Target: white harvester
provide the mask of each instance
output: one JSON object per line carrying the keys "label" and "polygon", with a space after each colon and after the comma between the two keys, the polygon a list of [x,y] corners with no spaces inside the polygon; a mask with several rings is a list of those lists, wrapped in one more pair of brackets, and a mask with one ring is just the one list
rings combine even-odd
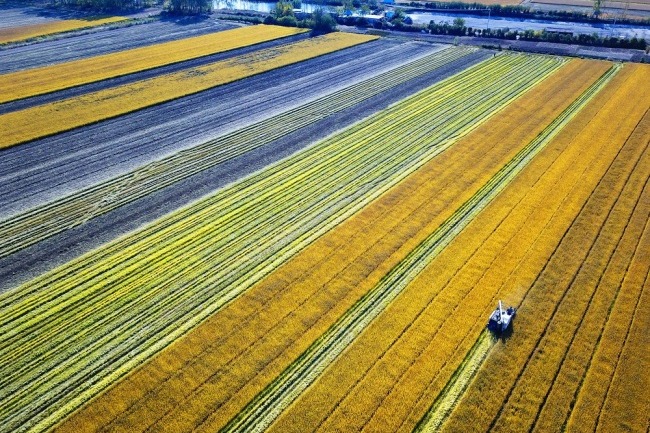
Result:
{"label": "white harvester", "polygon": [[512,319],[516,313],[516,309],[512,306],[508,308],[504,311],[502,307],[502,303],[500,299],[497,308],[493,312],[490,317],[487,326],[489,330],[495,333],[500,333],[504,332],[508,328],[510,324]]}

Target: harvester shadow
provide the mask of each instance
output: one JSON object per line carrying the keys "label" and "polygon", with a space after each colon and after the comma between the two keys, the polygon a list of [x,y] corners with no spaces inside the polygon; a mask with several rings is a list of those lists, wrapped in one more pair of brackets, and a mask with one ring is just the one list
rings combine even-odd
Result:
{"label": "harvester shadow", "polygon": [[492,339],[495,343],[500,342],[505,344],[512,336],[514,331],[514,326],[515,326],[514,322],[515,321],[511,322],[507,329],[501,332],[497,332],[489,331]]}

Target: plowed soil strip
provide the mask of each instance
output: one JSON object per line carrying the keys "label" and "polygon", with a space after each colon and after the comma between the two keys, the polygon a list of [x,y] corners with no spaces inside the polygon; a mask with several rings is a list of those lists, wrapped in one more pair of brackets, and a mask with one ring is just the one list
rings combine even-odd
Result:
{"label": "plowed soil strip", "polygon": [[138,48],[40,68],[0,75],[0,103],[43,94],[158,67],[210,55],[305,32],[307,30],[294,28],[275,26],[260,25],[245,27]]}
{"label": "plowed soil strip", "polygon": [[327,35],[277,47],[267,49],[202,66],[101,91],[94,92],[81,96],[5,114],[0,116],[0,130],[5,131],[0,138],[0,149],[86,125],[175,99],[283,66],[312,58],[376,39],[375,37],[346,33],[332,33]]}
{"label": "plowed soil strip", "polygon": [[0,257],[8,255],[57,233],[84,223],[89,220],[231,159],[269,143],[332,114],[350,107],[364,100],[413,78],[443,66],[475,51],[470,49],[453,49],[433,54],[342,90],[263,121],[146,165],[141,168],[66,197],[4,221],[0,222]]}
{"label": "plowed soil strip", "polygon": [[[545,245],[555,246],[547,259],[540,261],[533,267],[527,266],[520,269],[535,277],[524,286],[523,295],[512,296],[513,303],[518,303],[517,298],[522,299],[516,321],[520,323],[505,347],[497,346],[445,426],[445,431],[486,431],[498,427],[508,431],[525,431],[532,421],[550,384],[545,375],[557,368],[552,359],[567,349],[547,347],[543,354],[535,350],[548,334],[553,332],[560,320],[574,320],[570,315],[554,316],[562,310],[562,302],[573,297],[575,291],[570,289],[576,279],[601,275],[610,259],[597,256],[601,254],[597,245],[606,240],[610,242],[610,235],[603,228],[617,223],[618,206],[631,206],[625,199],[627,188],[634,186],[638,192],[639,179],[647,179],[647,169],[639,157],[648,147],[648,137],[635,133],[650,104],[647,91],[641,83],[647,81],[647,71],[640,66],[627,65],[601,96],[591,104],[602,106],[588,125],[579,118],[567,129],[567,133],[577,132],[571,146],[575,149],[574,164],[584,159],[584,150],[599,153],[542,235]],[[527,375],[527,369],[539,364],[539,375]],[[526,385],[526,393],[518,388],[532,378],[533,382]],[[568,186],[564,181],[558,184],[558,189],[564,189]],[[594,405],[590,405],[590,413],[596,413]],[[569,325],[569,337],[575,332]],[[566,141],[566,137],[560,136],[558,142]],[[499,387],[490,386],[495,383],[501,383]],[[556,342],[562,344],[562,337]]]}

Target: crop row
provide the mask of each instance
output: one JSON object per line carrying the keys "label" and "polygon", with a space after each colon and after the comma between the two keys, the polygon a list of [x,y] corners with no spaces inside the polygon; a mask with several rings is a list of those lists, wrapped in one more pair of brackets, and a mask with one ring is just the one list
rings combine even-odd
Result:
{"label": "crop row", "polygon": [[304,29],[275,26],[258,25],[245,27],[127,50],[44,67],[0,75],[0,103],[43,94],[98,81],[214,54],[289,36],[304,32]]}
{"label": "crop row", "polygon": [[[236,184],[141,231],[87,255],[10,292],[0,298],[1,324],[0,357],[3,361],[0,388],[1,424],[9,429],[36,424],[48,426],[221,307],[290,256],[443,149],[476,124],[561,65],[561,59],[508,54],[486,62],[386,110],[379,115]],[[505,87],[499,77],[504,73],[513,74],[513,81]],[[399,131],[387,137],[385,130]]]}
{"label": "crop row", "polygon": [[0,129],[7,132],[0,137],[0,149],[13,146],[28,141],[69,130],[192,94],[214,87],[277,68],[319,56],[376,39],[376,37],[346,33],[333,33],[277,47],[265,49],[202,66],[164,75],[47,104],[0,115]]}
{"label": "crop row", "polygon": [[469,49],[449,49],[435,53],[341,90],[255,124],[152,163],[103,183],[4,221],[0,225],[0,258],[60,232],[75,226],[224,162],[269,143],[328,116],[341,111],[414,78],[425,74],[463,57],[475,50]]}
{"label": "crop row", "polygon": [[[477,256],[471,256],[466,244],[460,253],[454,240],[431,265],[426,266],[384,313],[369,327],[323,375],[278,421],[271,431],[304,431],[319,428],[326,431],[336,431],[344,427],[373,431],[380,428],[391,431],[400,428],[411,430],[415,423],[408,424],[409,408],[414,406],[424,387],[444,368],[460,342],[470,340],[470,348],[477,334],[467,335],[477,320],[483,321],[482,313],[493,296],[490,285],[480,284],[475,280],[490,258],[500,253],[489,241]],[[481,195],[498,180],[507,184],[552,138],[565,124],[561,119],[570,119],[599,89],[606,76],[593,86],[588,86],[607,69],[607,65],[592,65],[585,62],[566,67],[535,89],[533,94],[527,95],[514,107],[486,124],[479,135],[466,137],[471,145],[477,142],[500,142],[499,147],[519,152],[493,176],[477,194]],[[459,242],[481,242],[496,231],[493,223],[486,223],[484,214],[479,214],[469,227],[480,227],[486,233],[470,236],[461,233]],[[584,79],[564,91],[563,79],[573,74]],[[539,101],[545,101],[546,112],[536,113]],[[490,158],[498,157],[502,150],[489,153]],[[424,397],[430,404],[436,394]],[[474,196],[464,205],[471,208]],[[489,205],[506,210],[500,198],[501,205]],[[569,103],[578,96],[578,103]],[[498,266],[500,273],[507,266]]]}
{"label": "crop row", "polygon": [[88,19],[66,20],[49,22],[40,24],[36,24],[17,27],[12,27],[0,29],[0,44],[3,44],[22,41],[38,37],[88,28],[128,20],[124,17],[110,17],[106,18]]}
{"label": "crop row", "polygon": [[[570,145],[571,160],[561,155],[566,173],[552,190],[564,196],[547,222],[539,221],[545,225],[538,244],[531,252],[531,259],[523,262],[518,272],[527,274],[526,280],[512,281],[528,289],[513,298],[522,298],[516,324],[520,322],[507,345],[496,347],[444,427],[449,431],[486,431],[492,428],[513,431],[533,429],[570,343],[576,340],[576,332],[585,317],[584,311],[600,292],[600,283],[632,212],[641,212],[634,219],[638,221],[645,218],[643,207],[636,206],[648,175],[648,168],[642,156],[647,150],[647,137],[634,132],[649,106],[647,92],[639,91],[641,84],[647,77],[641,69],[628,65],[609,85],[582,116],[578,117],[556,141],[559,146]],[[543,249],[548,251],[534,260],[534,256]],[[551,173],[558,164],[553,164],[546,173]],[[590,404],[590,413],[597,413]],[[502,386],[490,386],[498,381]],[[594,320],[586,320],[586,327]],[[574,179],[571,183],[565,177]]]}

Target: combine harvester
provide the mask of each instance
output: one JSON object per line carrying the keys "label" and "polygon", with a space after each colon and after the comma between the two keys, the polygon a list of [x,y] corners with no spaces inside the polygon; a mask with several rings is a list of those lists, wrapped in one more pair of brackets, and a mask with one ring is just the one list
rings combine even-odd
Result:
{"label": "combine harvester", "polygon": [[499,299],[498,305],[491,315],[488,323],[487,328],[494,333],[499,334],[506,331],[510,324],[513,318],[516,313],[516,309],[512,306],[508,308],[504,311],[502,307],[502,303]]}

